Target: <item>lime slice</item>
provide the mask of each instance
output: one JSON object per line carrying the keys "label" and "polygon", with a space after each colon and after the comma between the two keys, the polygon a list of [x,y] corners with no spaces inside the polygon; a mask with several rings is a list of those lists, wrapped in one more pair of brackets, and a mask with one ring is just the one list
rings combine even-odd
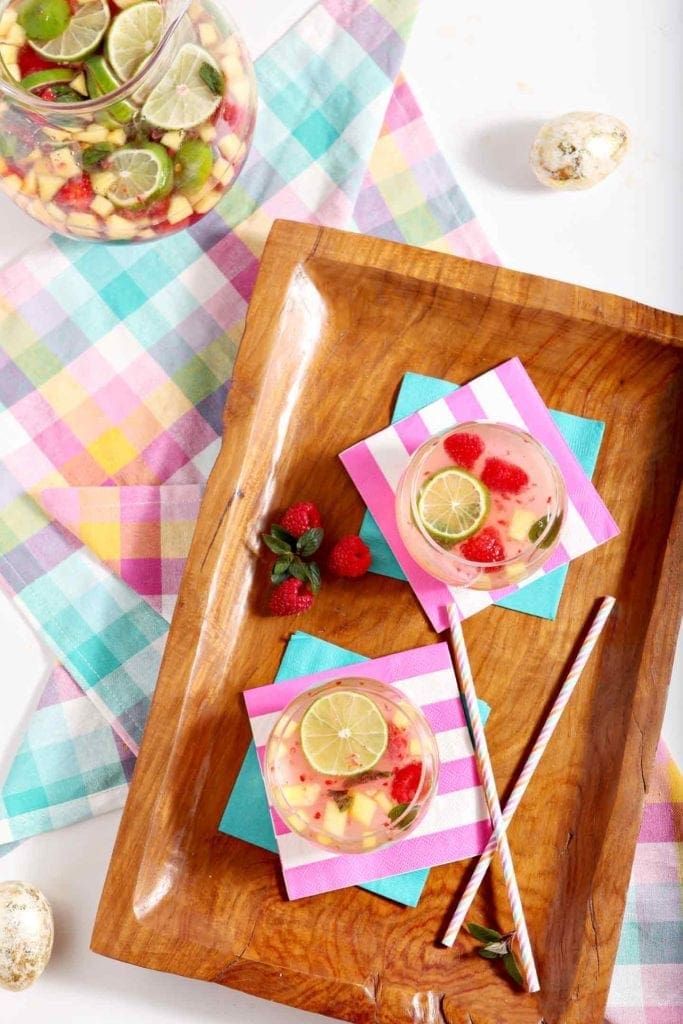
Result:
{"label": "lime slice", "polygon": [[140,148],[119,149],[107,160],[106,169],[116,176],[107,189],[106,197],[119,208],[137,208],[168,195],[173,186],[173,167],[171,159],[163,146],[155,143],[149,143]]}
{"label": "lime slice", "polygon": [[340,690],[318,698],[305,713],[300,726],[301,742],[304,755],[312,767],[322,774],[334,776],[349,776],[371,769],[379,760],[386,749],[388,741],[388,726],[376,704],[363,694]]}
{"label": "lime slice", "polygon": [[19,9],[17,19],[18,23],[24,30],[28,39],[32,41],[49,41],[64,32],[68,25],[71,17],[71,10],[67,0],[24,0]]}
{"label": "lime slice", "polygon": [[221,97],[212,92],[200,74],[202,66],[206,64],[220,75],[220,69],[209,52],[195,44],[187,43],[180,48],[170,69],[153,89],[143,107],[142,114],[150,123],[159,128],[175,130],[191,128],[201,123],[211,115],[221,101]]}
{"label": "lime slice", "polygon": [[176,173],[176,185],[180,190],[192,193],[197,191],[207,182],[213,167],[213,155],[211,147],[205,142],[200,139],[189,139],[182,143],[175,155]]}
{"label": "lime slice", "polygon": [[417,512],[422,524],[429,534],[441,542],[456,543],[469,537],[481,527],[489,511],[489,491],[483,483],[470,473],[458,467],[449,467],[434,473],[423,485],[417,497]]}
{"label": "lime slice", "polygon": [[110,11],[107,0],[87,0],[78,5],[65,30],[54,38],[42,45],[31,42],[32,48],[46,59],[57,62],[75,62],[84,58],[96,48],[102,39],[110,22]]}
{"label": "lime slice", "polygon": [[59,83],[71,82],[74,77],[74,71],[70,68],[59,68],[55,67],[54,69],[47,69],[34,72],[27,75],[21,79],[20,84],[27,91]]}
{"label": "lime slice", "polygon": [[108,33],[106,43],[106,53],[115,74],[124,82],[134,76],[144,62],[155,50],[161,38],[164,24],[164,16],[162,6],[154,0],[146,0],[123,11],[114,18]]}
{"label": "lime slice", "polygon": [[[112,71],[107,62],[100,54],[89,57],[85,62],[86,79],[90,98],[98,98],[116,90],[121,84]],[[125,123],[131,120],[136,112],[136,108],[126,100],[122,99],[113,103],[107,109],[106,113],[120,123]]]}

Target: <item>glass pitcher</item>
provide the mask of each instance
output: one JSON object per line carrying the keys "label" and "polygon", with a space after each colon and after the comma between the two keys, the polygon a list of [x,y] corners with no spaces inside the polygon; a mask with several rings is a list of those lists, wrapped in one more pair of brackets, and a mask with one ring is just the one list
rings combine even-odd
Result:
{"label": "glass pitcher", "polygon": [[[133,4],[128,0],[70,0],[70,30],[47,42],[28,41],[17,1],[0,0],[0,185],[18,206],[53,230],[75,238],[104,241],[144,241],[190,226],[211,210],[232,185],[245,161],[254,127],[257,96],[253,68],[242,39],[220,0],[144,0]],[[140,46],[150,51],[129,77],[124,74],[140,56]]]}

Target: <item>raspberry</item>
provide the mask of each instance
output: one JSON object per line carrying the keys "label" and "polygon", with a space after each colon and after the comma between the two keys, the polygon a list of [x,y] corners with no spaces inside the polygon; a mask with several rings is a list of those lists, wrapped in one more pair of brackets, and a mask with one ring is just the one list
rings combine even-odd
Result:
{"label": "raspberry", "polygon": [[490,563],[503,561],[505,557],[505,552],[498,533],[493,527],[486,527],[478,533],[467,540],[461,545],[460,552],[468,561]]}
{"label": "raspberry", "polygon": [[84,211],[88,209],[94,197],[94,193],[88,175],[81,175],[80,177],[71,179],[56,193],[55,200],[58,205],[68,206],[76,210]]}
{"label": "raspberry", "polygon": [[271,614],[281,616],[298,614],[307,610],[312,606],[314,598],[308,587],[298,579],[288,578],[274,588],[268,603],[268,607]]}
{"label": "raspberry", "polygon": [[390,723],[388,727],[388,745],[387,749],[389,754],[392,758],[399,759],[407,752],[408,740],[404,730],[399,729],[394,723]]}
{"label": "raspberry", "polygon": [[337,576],[349,578],[356,578],[362,576],[368,571],[372,560],[370,550],[360,537],[353,534],[340,539],[333,547],[328,560],[328,569]]}
{"label": "raspberry", "polygon": [[295,538],[301,537],[309,529],[322,527],[320,514],[316,506],[308,502],[299,502],[288,507],[281,519],[279,525]]}
{"label": "raspberry", "polygon": [[510,494],[518,494],[530,481],[525,471],[516,465],[494,457],[486,460],[481,476],[481,480],[490,490]]}
{"label": "raspberry", "polygon": [[413,762],[397,770],[392,781],[391,790],[392,798],[399,804],[411,802],[417,791],[420,783],[422,771],[422,766],[421,762]]}
{"label": "raspberry", "polygon": [[444,445],[446,452],[456,465],[466,469],[471,469],[484,450],[484,443],[482,438],[478,435],[465,432],[452,435],[445,440]]}

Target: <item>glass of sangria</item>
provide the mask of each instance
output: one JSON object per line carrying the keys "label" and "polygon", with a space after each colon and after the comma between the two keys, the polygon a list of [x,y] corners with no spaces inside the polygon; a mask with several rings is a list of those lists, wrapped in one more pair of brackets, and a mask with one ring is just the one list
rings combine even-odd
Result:
{"label": "glass of sangria", "polygon": [[440,759],[434,734],[424,715],[397,688],[366,678],[347,678],[334,681],[300,694],[284,709],[269,737],[265,752],[264,774],[270,801],[289,828],[311,842],[332,851],[343,853],[365,853],[404,837],[421,822],[437,786]]}
{"label": "glass of sangria", "polygon": [[255,79],[246,47],[220,0],[0,0],[0,185],[22,209],[57,232],[78,238],[106,241],[145,241],[191,225],[211,210],[231,186],[244,163],[253,131],[256,107]]}
{"label": "glass of sangria", "polygon": [[534,574],[547,560],[559,542],[567,504],[565,483],[555,460],[543,446],[525,431],[500,422],[466,422],[431,438],[414,452],[397,488],[396,503],[397,525],[403,542],[413,559],[432,576],[457,587],[488,590],[516,584]]}

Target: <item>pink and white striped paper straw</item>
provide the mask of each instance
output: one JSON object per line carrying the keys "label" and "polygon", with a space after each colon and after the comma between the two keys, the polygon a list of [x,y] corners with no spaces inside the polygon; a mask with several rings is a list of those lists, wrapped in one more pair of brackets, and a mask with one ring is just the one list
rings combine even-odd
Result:
{"label": "pink and white striped paper straw", "polygon": [[[580,648],[510,795],[503,812],[503,825],[508,826],[534,774],[594,647],[615,604],[615,598],[606,595],[602,600],[591,626]],[[443,945],[452,947],[483,879],[491,863],[496,847],[495,833],[489,841],[457,906],[454,914],[441,941]]]}
{"label": "pink and white striped paper straw", "polygon": [[477,759],[482,777],[483,787],[493,826],[492,841],[500,852],[505,882],[520,950],[522,969],[529,992],[539,991],[540,987],[517,881],[485,736],[463,633],[457,608],[449,604],[448,611],[450,630],[458,673],[458,678],[468,711]]}

